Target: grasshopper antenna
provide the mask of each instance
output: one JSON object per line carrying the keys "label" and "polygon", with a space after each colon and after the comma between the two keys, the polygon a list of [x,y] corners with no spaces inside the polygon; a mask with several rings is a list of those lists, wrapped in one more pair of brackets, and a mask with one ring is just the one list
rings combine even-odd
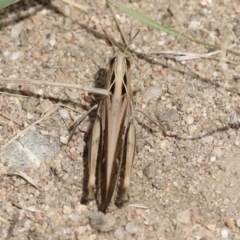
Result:
{"label": "grasshopper antenna", "polygon": [[124,52],[124,53],[128,51],[127,50],[129,49],[129,47],[133,41],[137,36],[139,34],[140,30],[138,30],[131,40],[130,43],[127,44],[125,49]]}
{"label": "grasshopper antenna", "polygon": [[102,29],[103,31],[106,36],[107,39],[109,40],[113,47],[115,52],[116,52],[115,45],[116,47],[116,45],[109,35],[107,33],[105,29],[103,27]]}

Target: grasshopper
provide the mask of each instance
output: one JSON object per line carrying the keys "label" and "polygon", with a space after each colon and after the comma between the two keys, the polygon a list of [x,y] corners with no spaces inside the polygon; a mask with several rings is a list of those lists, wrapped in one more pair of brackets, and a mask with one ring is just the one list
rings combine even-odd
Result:
{"label": "grasshopper", "polygon": [[[110,95],[106,97],[103,97],[98,107],[97,114],[92,129],[90,141],[90,150],[88,158],[89,168],[88,191],[88,199],[93,201],[95,194],[96,170],[98,170],[98,177],[100,192],[98,201],[100,210],[105,212],[111,201],[116,188],[118,188],[119,197],[118,198],[118,205],[128,200],[128,196],[130,181],[130,176],[134,158],[136,137],[135,134],[135,128],[133,119],[132,94],[131,87],[130,68],[131,64],[129,59],[123,52],[119,52],[110,60],[105,89],[109,90]],[[118,183],[122,170],[123,170],[122,182]]]}

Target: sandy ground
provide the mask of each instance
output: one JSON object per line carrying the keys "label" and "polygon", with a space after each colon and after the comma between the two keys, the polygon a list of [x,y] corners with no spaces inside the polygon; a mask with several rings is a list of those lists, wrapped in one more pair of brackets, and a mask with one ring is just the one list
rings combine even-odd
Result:
{"label": "sandy ground", "polygon": [[[116,15],[128,41],[138,30],[142,30],[130,46],[132,53],[132,87],[142,89],[134,96],[134,108],[141,109],[157,121],[162,123],[179,137],[164,137],[162,131],[140,113],[135,110],[135,121],[137,132],[136,154],[131,179],[130,200],[123,208],[116,208],[113,203],[106,214],[98,212],[95,201],[85,205],[81,202],[86,184],[86,173],[87,137],[93,116],[88,117],[77,129],[68,146],[69,127],[77,115],[83,115],[90,107],[93,96],[81,90],[58,87],[7,82],[1,82],[1,77],[50,81],[58,83],[73,83],[85,86],[95,86],[95,83],[104,81],[109,59],[114,55],[114,49],[105,39],[102,28],[120,44],[122,41],[111,13],[104,1],[79,1],[78,2],[90,8],[87,13],[59,1],[44,6],[36,2],[22,2],[0,13],[0,112],[0,172],[0,239],[146,239],[202,239],[240,239],[240,158],[240,138],[238,129],[228,127],[231,121],[238,123],[237,114],[240,107],[239,60],[237,56],[224,53],[214,54],[212,58],[180,59],[180,52],[201,54],[206,54],[215,50],[181,40],[146,26],[116,10]],[[215,1],[211,0],[193,1],[142,0],[137,1],[117,1],[128,7],[143,13],[166,26],[173,28],[199,39],[239,50],[239,23],[240,5],[235,1]],[[19,171],[31,178],[35,186],[18,175]]]}

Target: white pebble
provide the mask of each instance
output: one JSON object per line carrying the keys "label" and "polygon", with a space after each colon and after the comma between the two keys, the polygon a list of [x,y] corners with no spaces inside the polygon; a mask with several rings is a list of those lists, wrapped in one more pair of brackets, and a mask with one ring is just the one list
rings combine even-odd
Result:
{"label": "white pebble", "polygon": [[64,119],[68,119],[69,117],[69,112],[65,109],[61,108],[60,110],[59,108],[59,113],[62,118]]}
{"label": "white pebble", "polygon": [[60,136],[60,142],[64,144],[67,144],[68,142],[68,137],[64,136]]}
{"label": "white pebble", "polygon": [[80,141],[79,146],[78,144],[78,148],[79,152],[83,154],[86,144],[86,142],[84,141]]}
{"label": "white pebble", "polygon": [[14,52],[14,54],[13,52],[10,58],[10,59],[14,61],[20,58],[21,54],[21,52]]}
{"label": "white pebble", "polygon": [[240,219],[237,219],[235,220],[236,226],[240,228]]}
{"label": "white pebble", "polygon": [[53,36],[51,39],[50,37],[49,43],[52,47],[55,46],[56,42],[56,40]]}
{"label": "white pebble", "polygon": [[228,236],[229,233],[227,229],[223,229],[221,232],[222,239],[223,238],[225,239],[229,237]]}
{"label": "white pebble", "polygon": [[189,24],[188,27],[192,29],[198,28],[202,25],[201,24],[200,22],[196,20],[192,20]]}

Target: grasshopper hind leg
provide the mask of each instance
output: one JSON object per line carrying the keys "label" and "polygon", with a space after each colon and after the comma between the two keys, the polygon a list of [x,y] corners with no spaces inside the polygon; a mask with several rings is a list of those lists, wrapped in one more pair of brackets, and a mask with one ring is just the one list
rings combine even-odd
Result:
{"label": "grasshopper hind leg", "polygon": [[101,122],[99,118],[97,116],[96,118],[93,125],[90,141],[90,149],[88,159],[89,176],[88,181],[88,200],[90,201],[94,200],[95,196],[96,172],[97,165],[98,161],[99,151],[101,151],[100,147],[101,141]]}
{"label": "grasshopper hind leg", "polygon": [[130,182],[132,167],[134,159],[135,150],[136,136],[135,127],[133,122],[130,122],[130,124],[127,130],[126,135],[124,140],[123,151],[121,168],[123,168],[121,175],[120,185],[118,191],[118,197],[116,201],[116,205],[121,206],[129,200],[129,192]]}

